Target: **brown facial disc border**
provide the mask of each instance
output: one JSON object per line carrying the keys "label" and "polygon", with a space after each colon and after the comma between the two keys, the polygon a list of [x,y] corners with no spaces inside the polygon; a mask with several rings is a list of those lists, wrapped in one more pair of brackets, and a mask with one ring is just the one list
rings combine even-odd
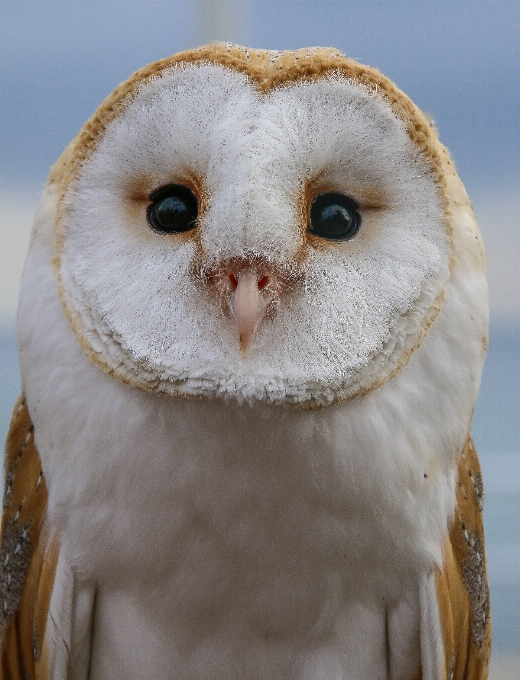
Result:
{"label": "brown facial disc border", "polygon": [[[244,74],[259,92],[266,94],[277,88],[294,84],[301,81],[315,81],[329,74],[339,74],[382,97],[388,102],[396,116],[404,122],[409,137],[429,164],[445,208],[447,232],[450,240],[450,271],[453,266],[453,227],[450,215],[451,200],[448,188],[446,173],[451,162],[447,151],[439,142],[434,124],[395,84],[374,68],[360,64],[332,48],[307,48],[282,52],[251,49],[227,43],[216,43],[176,54],[168,58],[154,62],[137,71],[109,95],[62,154],[52,169],[49,178],[49,184],[57,185],[59,193],[56,222],[56,268],[59,295],[67,317],[85,354],[106,373],[123,382],[148,391],[155,391],[153,386],[142,381],[131,380],[120,368],[111,367],[93,349],[85,337],[82,323],[76,312],[72,309],[63,289],[60,270],[60,260],[64,239],[61,227],[64,197],[83,165],[94,151],[108,125],[121,114],[141,86],[161,76],[164,71],[175,66],[182,68],[192,64],[202,63],[218,65]],[[397,366],[381,379],[365,388],[361,386],[349,398],[366,393],[388,381],[406,365],[411,355],[418,348],[440,311],[445,292],[444,286],[423,320],[416,343],[399,359]],[[321,408],[317,403],[298,404],[303,408]],[[186,396],[182,391],[171,396]]]}

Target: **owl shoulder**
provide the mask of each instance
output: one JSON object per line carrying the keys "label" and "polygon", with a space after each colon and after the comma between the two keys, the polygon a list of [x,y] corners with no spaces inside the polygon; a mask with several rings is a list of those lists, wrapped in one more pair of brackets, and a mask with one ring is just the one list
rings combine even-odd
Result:
{"label": "owl shoulder", "polygon": [[436,587],[446,663],[447,677],[454,680],[479,680],[487,678],[491,648],[491,626],[490,603],[485,554],[483,520],[482,516],[484,493],[480,466],[473,442],[470,435],[459,458],[455,513],[453,523],[444,547],[444,566],[436,572]]}
{"label": "owl shoulder", "polygon": [[25,400],[22,396],[15,406],[5,447],[4,471],[5,476],[2,519],[1,524],[0,565],[0,657],[3,676],[16,680],[27,677],[47,678],[47,666],[43,649],[46,620],[51,597],[59,549],[56,539],[52,537],[45,524],[48,494],[34,437],[34,428]]}

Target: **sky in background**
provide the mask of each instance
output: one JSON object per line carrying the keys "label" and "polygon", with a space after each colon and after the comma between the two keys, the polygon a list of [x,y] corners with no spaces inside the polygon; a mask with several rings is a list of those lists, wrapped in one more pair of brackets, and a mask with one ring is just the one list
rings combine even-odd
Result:
{"label": "sky in background", "polygon": [[[333,46],[364,63],[379,68],[437,122],[441,140],[449,147],[474,206],[488,253],[492,333],[496,354],[490,355],[475,416],[475,434],[481,450],[514,456],[518,478],[519,427],[520,239],[520,0],[391,0],[383,1],[313,0],[222,0],[217,14],[215,0],[152,0],[54,1],[0,0],[0,220],[0,342],[7,337],[2,381],[11,388],[0,392],[9,409],[19,384],[12,333],[19,282],[35,208],[50,166],[106,96],[134,71],[152,61],[219,38],[260,48],[289,49],[312,45]],[[497,640],[504,640],[516,625],[509,647],[519,649],[520,576],[516,575],[495,588],[496,603],[503,597],[503,629]],[[495,483],[496,501],[489,516],[502,512],[509,517],[513,506],[520,523],[520,486],[512,484],[510,497],[499,493],[503,480]],[[496,548],[496,561],[514,570],[520,550],[518,534],[513,552]],[[499,516],[494,526],[506,526]]]}

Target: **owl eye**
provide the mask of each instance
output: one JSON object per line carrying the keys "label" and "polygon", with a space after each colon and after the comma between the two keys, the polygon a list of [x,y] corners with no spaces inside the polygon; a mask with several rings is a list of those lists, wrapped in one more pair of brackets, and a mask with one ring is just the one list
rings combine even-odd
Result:
{"label": "owl eye", "polygon": [[147,218],[150,225],[156,232],[169,234],[187,232],[195,227],[198,210],[197,198],[187,186],[176,184],[171,184],[162,187],[151,193],[149,198],[152,202],[147,208]]}
{"label": "owl eye", "polygon": [[310,211],[310,225],[308,229],[309,233],[328,240],[340,241],[352,239],[359,230],[361,223],[361,217],[358,211],[359,206],[355,201],[337,192],[330,192],[317,195],[313,200]]}

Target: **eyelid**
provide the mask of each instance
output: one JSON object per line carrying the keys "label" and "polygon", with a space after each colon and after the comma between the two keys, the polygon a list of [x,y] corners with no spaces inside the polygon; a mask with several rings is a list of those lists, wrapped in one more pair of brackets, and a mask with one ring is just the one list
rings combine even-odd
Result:
{"label": "eyelid", "polygon": [[388,208],[389,206],[387,204],[375,203],[370,203],[366,202],[368,203],[361,203],[358,209],[358,210],[363,211],[370,211],[383,210]]}
{"label": "eyelid", "polygon": [[172,193],[178,192],[179,190],[188,192],[192,194],[198,202],[198,198],[197,193],[192,187],[184,183],[174,183],[172,182],[157,188],[152,191],[148,196],[148,200],[152,202],[156,202],[162,198],[172,195]]}
{"label": "eyelid", "polygon": [[387,209],[391,204],[391,200],[386,191],[381,188],[364,186],[360,183],[353,183],[348,186],[339,182],[331,181],[326,180],[323,176],[318,175],[306,183],[304,190],[303,197],[306,215],[309,214],[311,204],[318,195],[326,193],[338,193],[350,199],[357,204],[357,211]]}
{"label": "eyelid", "polygon": [[386,194],[380,191],[363,190],[357,192],[353,195],[353,199],[357,202],[359,210],[373,210],[382,209],[388,207],[388,200]]}

